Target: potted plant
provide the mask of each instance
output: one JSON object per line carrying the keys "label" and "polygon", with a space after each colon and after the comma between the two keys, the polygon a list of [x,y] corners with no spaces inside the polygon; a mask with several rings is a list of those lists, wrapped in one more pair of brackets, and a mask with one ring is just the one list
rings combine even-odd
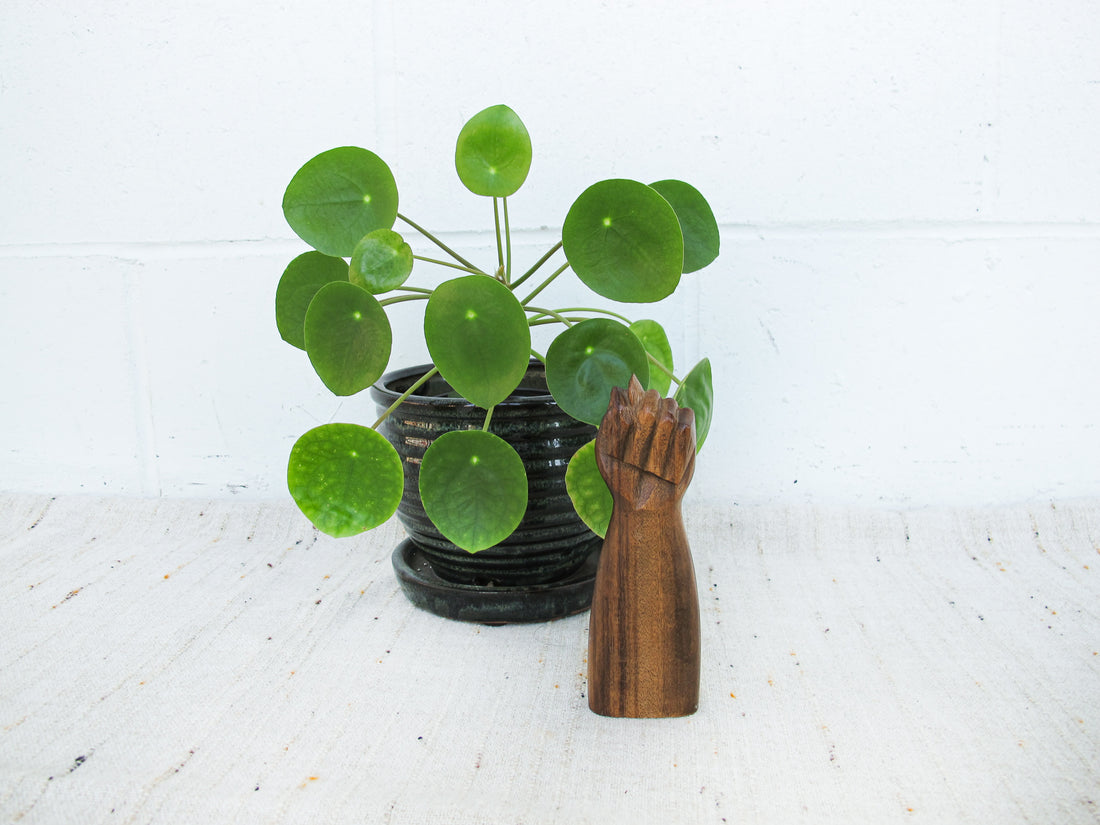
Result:
{"label": "potted plant", "polygon": [[[491,200],[498,252],[492,266],[484,267],[467,260],[398,210],[398,190],[391,170],[377,154],[359,147],[337,147],[313,157],[292,176],[281,205],[291,229],[313,249],[296,257],[283,272],[276,293],[276,321],[283,340],[305,351],[320,380],[336,395],[346,396],[371,388],[382,409],[374,424],[330,423],[309,430],[293,445],[288,466],[288,485],[294,501],[319,530],[340,538],[379,526],[413,498],[428,528],[464,554],[493,555],[523,522],[531,493],[523,460],[501,427],[512,405],[534,394],[538,405],[553,404],[586,430],[565,460],[553,461],[579,519],[601,536],[610,517],[610,496],[596,466],[592,441],[614,386],[625,386],[633,374],[646,388],[655,388],[695,411],[700,447],[709,429],[713,396],[709,360],[703,359],[682,377],[675,376],[668,336],[654,320],[635,320],[603,307],[545,307],[536,298],[556,279],[570,270],[598,296],[623,304],[656,302],[672,294],[684,275],[710,264],[720,251],[717,224],[704,196],[687,183],[670,179],[649,184],[623,179],[602,180],[583,191],[563,218],[561,239],[520,275],[513,272],[509,200],[526,180],[532,159],[531,137],[518,115],[506,106],[497,104],[474,115],[459,133],[453,161],[461,182],[471,193]],[[392,338],[387,306],[410,301],[424,302],[422,334],[433,364],[398,375],[388,370]],[[410,439],[393,433],[388,420],[406,404],[451,394],[466,418],[414,441],[421,450],[413,459],[397,450]],[[435,267],[447,277],[433,286],[409,284],[414,265]],[[442,252],[442,258],[418,254],[394,227],[397,223]],[[544,353],[533,348],[532,332],[558,331]]]}

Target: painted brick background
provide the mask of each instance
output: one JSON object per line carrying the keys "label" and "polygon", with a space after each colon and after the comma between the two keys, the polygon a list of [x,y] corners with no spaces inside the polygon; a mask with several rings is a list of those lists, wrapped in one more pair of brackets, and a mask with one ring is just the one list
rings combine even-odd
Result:
{"label": "painted brick background", "polygon": [[[464,191],[453,172],[453,140],[465,119],[489,104],[508,102],[526,122],[536,147],[533,173],[511,204],[518,262],[532,261],[553,242],[572,199],[588,184],[605,177],[682,178],[700,187],[715,208],[723,234],[722,256],[670,301],[637,312],[669,323],[681,365],[708,354],[715,366],[718,417],[698,467],[692,495],[745,502],[804,501],[916,506],[1100,495],[1100,3],[1013,0],[781,2],[480,2],[187,2],[131,0],[52,4],[7,0],[0,28],[0,488],[40,492],[284,496],[285,455],[300,432],[325,420],[374,420],[369,398],[335,399],[320,385],[302,354],[279,341],[272,313],[274,287],[286,262],[305,248],[284,223],[279,206],[286,182],[302,162],[323,149],[352,143],[378,151],[396,172],[404,212],[467,254],[492,261],[491,207]],[[406,335],[397,342],[393,364],[426,360],[422,344]],[[562,305],[593,300],[575,280],[548,293]]]}

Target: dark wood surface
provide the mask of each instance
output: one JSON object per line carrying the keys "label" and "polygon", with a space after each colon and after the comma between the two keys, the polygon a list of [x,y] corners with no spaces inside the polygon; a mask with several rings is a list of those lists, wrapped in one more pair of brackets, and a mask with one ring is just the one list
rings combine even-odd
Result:
{"label": "dark wood surface", "polygon": [[596,440],[597,463],[614,497],[614,507],[598,568],[591,612],[589,647],[589,707],[598,714],[617,717],[673,717],[693,714],[698,707],[700,660],[700,618],[693,563],[681,515],[681,502],[693,475],[695,459],[694,413],[653,390],[646,392],[634,378],[627,389],[615,389]]}

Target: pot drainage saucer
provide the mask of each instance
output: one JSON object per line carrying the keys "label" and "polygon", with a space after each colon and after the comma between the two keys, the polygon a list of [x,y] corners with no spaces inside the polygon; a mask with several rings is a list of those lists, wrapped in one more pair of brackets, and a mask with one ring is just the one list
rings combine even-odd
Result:
{"label": "pot drainage saucer", "polygon": [[590,607],[602,541],[594,541],[592,550],[578,570],[561,580],[546,584],[514,586],[479,585],[455,583],[439,577],[416,544],[409,538],[397,545],[392,555],[392,563],[399,582],[408,599],[417,607],[446,618],[490,624],[548,621],[582,612]]}

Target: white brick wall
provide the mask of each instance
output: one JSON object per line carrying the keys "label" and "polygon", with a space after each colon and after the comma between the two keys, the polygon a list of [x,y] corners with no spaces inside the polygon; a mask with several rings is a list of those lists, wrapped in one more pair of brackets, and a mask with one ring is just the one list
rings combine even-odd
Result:
{"label": "white brick wall", "polygon": [[[404,211],[472,254],[491,255],[491,212],[461,188],[452,170],[453,139],[464,120],[485,105],[507,102],[526,120],[535,144],[535,168],[511,207],[522,261],[544,250],[576,193],[600,177],[682,177],[706,192],[723,226],[723,256],[667,306],[639,309],[675,324],[683,362],[708,353],[715,364],[719,414],[693,486],[695,497],[914,505],[1100,494],[1100,285],[1100,2],[1055,2],[718,2],[401,3],[109,2],[49,4],[7,0],[0,28],[0,489],[281,497],[286,454],[295,437],[316,421],[371,419],[370,399],[335,400],[321,387],[302,356],[279,340],[272,317],[273,288],[284,265],[303,247],[284,224],[278,205],[286,182],[300,163],[322,149],[351,142],[377,150],[396,171]],[[424,357],[419,343],[400,341],[394,364]],[[561,301],[587,300],[581,287],[554,287]]]}

